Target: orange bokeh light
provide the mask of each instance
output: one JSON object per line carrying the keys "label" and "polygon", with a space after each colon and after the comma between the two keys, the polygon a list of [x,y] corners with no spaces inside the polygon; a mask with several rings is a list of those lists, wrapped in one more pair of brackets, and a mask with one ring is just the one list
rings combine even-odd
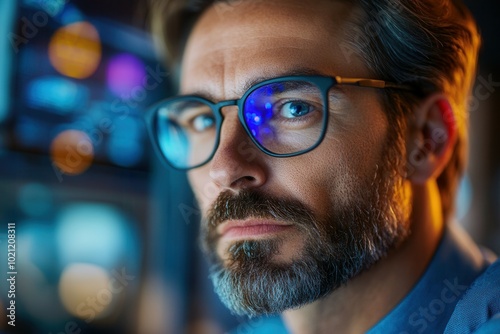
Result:
{"label": "orange bokeh light", "polygon": [[85,132],[77,130],[67,130],[62,132],[52,141],[51,148],[51,157],[54,163],[64,174],[75,175],[83,173],[92,163],[94,155],[94,150],[93,145],[89,137]]}
{"label": "orange bokeh light", "polygon": [[73,263],[65,268],[61,276],[58,287],[60,299],[66,310],[71,314],[88,322],[96,318],[101,318],[106,316],[112,309],[115,302],[115,297],[110,288],[110,277],[104,268],[88,263]]}
{"label": "orange bokeh light", "polygon": [[97,30],[91,23],[85,22],[78,22],[63,27],[56,31],[52,37],[49,46],[49,58],[51,63],[57,71],[66,76],[78,79],[83,79],[92,75],[99,65],[101,58],[101,45],[99,35]]}

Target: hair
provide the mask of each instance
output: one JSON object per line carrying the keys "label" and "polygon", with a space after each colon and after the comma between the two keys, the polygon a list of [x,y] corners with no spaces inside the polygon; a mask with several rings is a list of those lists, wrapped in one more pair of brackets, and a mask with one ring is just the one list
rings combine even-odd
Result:
{"label": "hair", "polygon": [[[441,197],[443,217],[446,221],[453,212],[458,185],[466,166],[468,136],[468,104],[470,94],[475,77],[480,38],[476,22],[461,0],[345,0],[358,5],[363,11],[363,15],[357,18],[347,38],[344,50],[354,53],[362,59],[377,78],[411,85],[420,94],[416,95],[392,89],[383,90],[383,101],[390,125],[397,130],[406,128],[412,117],[411,112],[421,99],[433,93],[444,93],[449,97],[452,108],[458,135],[450,161],[437,179],[437,183]],[[178,72],[183,50],[191,28],[204,10],[218,0],[150,0],[152,17],[151,24],[152,32],[158,37],[170,68]],[[412,152],[405,152],[409,158]],[[416,164],[417,160],[408,162]],[[231,0],[221,0],[231,3]]]}

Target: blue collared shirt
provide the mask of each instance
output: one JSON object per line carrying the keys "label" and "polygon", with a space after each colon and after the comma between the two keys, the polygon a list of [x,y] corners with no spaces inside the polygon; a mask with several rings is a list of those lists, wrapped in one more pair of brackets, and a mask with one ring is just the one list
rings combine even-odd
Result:
{"label": "blue collared shirt", "polygon": [[[471,318],[478,318],[478,309],[486,309],[487,295],[482,295],[480,291],[471,288],[472,284],[484,280],[485,271],[496,271],[500,275],[498,262],[490,268],[492,256],[485,251],[478,255],[479,249],[465,234],[454,225],[450,225],[446,229],[439,246],[424,274],[407,296],[389,313],[367,332],[371,334],[394,333],[400,334],[419,333],[471,333],[480,327],[471,327],[467,320],[458,315],[459,310],[465,306]],[[497,281],[496,291],[497,303],[500,303],[500,285]],[[465,300],[471,296],[478,301],[472,305]],[[483,324],[490,319],[482,317],[478,323]],[[494,313],[500,313],[499,309]],[[500,333],[500,326],[497,333]]]}
{"label": "blue collared shirt", "polygon": [[[404,299],[391,311],[366,333],[373,334],[385,334],[434,333],[457,334],[473,333],[480,334],[500,334],[500,261],[493,262],[495,257],[487,251],[482,251],[470,240],[468,236],[457,227],[452,224],[446,228],[441,241],[430,263],[421,278]],[[272,334],[284,334],[288,332],[279,318],[267,318],[262,321],[241,325],[232,333],[240,333],[243,328],[245,333]]]}

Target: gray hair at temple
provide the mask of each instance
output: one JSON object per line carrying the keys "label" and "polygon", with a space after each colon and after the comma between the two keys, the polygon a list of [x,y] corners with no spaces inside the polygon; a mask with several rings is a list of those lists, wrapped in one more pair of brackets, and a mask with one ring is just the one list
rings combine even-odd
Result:
{"label": "gray hair at temple", "polygon": [[[361,57],[376,78],[411,85],[419,94],[415,94],[388,89],[381,91],[390,126],[400,135],[392,138],[407,157],[408,167],[404,173],[412,173],[412,166],[418,163],[418,152],[406,152],[405,145],[401,143],[401,135],[410,123],[412,108],[424,97],[436,92],[444,93],[449,97],[457,124],[458,136],[451,159],[437,180],[441,198],[444,220],[452,215],[458,185],[465,168],[467,157],[468,129],[468,110],[470,93],[475,79],[477,58],[481,39],[474,19],[461,0],[336,0],[356,3],[364,14],[356,18],[347,41],[340,48],[348,61],[352,55]],[[151,27],[154,34],[158,37],[170,68],[174,73],[178,72],[183,50],[191,28],[204,10],[218,0],[151,0]],[[258,1],[256,0],[222,0],[230,5],[234,6],[243,1]]]}

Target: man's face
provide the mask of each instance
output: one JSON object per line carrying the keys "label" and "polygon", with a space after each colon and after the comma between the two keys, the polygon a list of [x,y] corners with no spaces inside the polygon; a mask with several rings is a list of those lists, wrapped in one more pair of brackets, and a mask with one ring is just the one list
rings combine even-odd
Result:
{"label": "man's face", "polygon": [[[213,264],[211,277],[222,300],[236,313],[253,315],[279,312],[311,302],[329,293],[378,260],[392,247],[402,240],[408,231],[407,218],[408,210],[401,202],[403,179],[398,173],[405,162],[396,141],[402,138],[389,134],[390,128],[381,104],[380,92],[375,89],[345,86],[339,86],[329,91],[330,114],[327,134],[321,145],[309,153],[290,158],[276,158],[259,151],[248,137],[238,119],[236,106],[222,109],[224,118],[218,150],[210,162],[189,172],[189,179],[204,216],[201,231],[205,249]],[[209,96],[215,101],[241,98],[248,83],[304,71],[331,76],[372,77],[360,59],[342,50],[347,46],[345,37],[353,15],[360,15],[356,8],[346,2],[326,1],[238,1],[232,4],[217,4],[206,11],[197,23],[191,34],[184,54],[181,81],[181,93]]]}

